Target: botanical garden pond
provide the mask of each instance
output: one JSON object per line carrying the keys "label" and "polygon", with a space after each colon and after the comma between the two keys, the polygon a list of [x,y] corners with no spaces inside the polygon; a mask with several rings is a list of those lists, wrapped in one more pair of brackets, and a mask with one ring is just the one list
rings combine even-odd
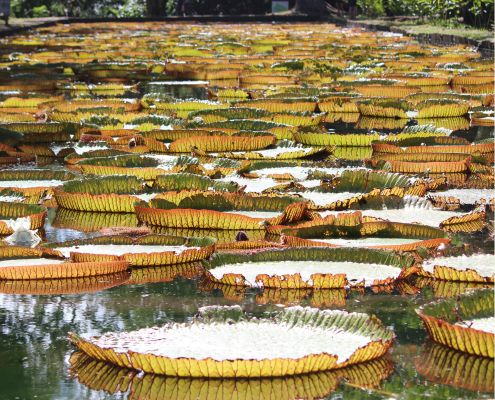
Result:
{"label": "botanical garden pond", "polygon": [[493,249],[493,63],[466,46],[438,47],[395,34],[371,32],[325,24],[283,24],[81,23],[48,27],[2,39],[0,45],[0,399],[253,399],[270,398],[470,399],[489,398],[493,392],[493,287],[495,268]]}

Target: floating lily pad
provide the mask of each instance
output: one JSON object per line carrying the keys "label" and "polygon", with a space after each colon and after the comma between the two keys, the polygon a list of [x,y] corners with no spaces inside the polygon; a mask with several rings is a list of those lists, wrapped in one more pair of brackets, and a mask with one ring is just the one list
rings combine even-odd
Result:
{"label": "floating lily pad", "polygon": [[[324,371],[378,358],[388,350],[394,338],[393,332],[386,328],[375,318],[363,314],[295,307],[286,309],[276,313],[273,318],[251,318],[244,315],[240,307],[204,307],[198,320],[183,324],[173,324],[126,333],[108,333],[100,337],[84,338],[72,333],[70,337],[71,342],[93,358],[103,361],[107,361],[122,367],[131,368],[161,375],[216,378],[223,377],[258,377],[281,376]],[[222,346],[218,346],[217,341],[221,336]],[[191,340],[186,339],[191,335]]]}
{"label": "floating lily pad", "polygon": [[47,212],[46,208],[38,205],[6,202],[0,202],[0,235],[9,235],[14,233],[14,228],[17,220],[21,218],[27,218],[28,220],[30,229],[35,230],[39,229],[43,226]]}
{"label": "floating lily pad", "polygon": [[240,258],[236,253],[228,254],[218,254],[207,266],[207,277],[214,282],[228,285],[292,289],[335,289],[356,286],[360,287],[389,285],[396,281],[407,277],[409,273],[407,268],[412,266],[413,260],[407,257],[402,258],[390,252],[377,250],[363,249],[358,253],[348,248],[292,248],[272,250],[258,251],[250,253],[245,253]]}
{"label": "floating lily pad", "polygon": [[175,236],[153,235],[145,235],[134,239],[124,236],[106,236],[69,242],[53,243],[46,246],[65,257],[69,257],[76,262],[102,262],[124,260],[132,266],[158,266],[193,262],[207,258],[213,253],[215,241],[211,238],[206,237],[200,238],[188,238]]}
{"label": "floating lily pad", "polygon": [[448,347],[477,356],[494,358],[494,334],[495,330],[494,305],[494,296],[492,288],[467,293],[455,298],[444,299],[424,306],[416,310],[423,322],[432,340]]}
{"label": "floating lily pad", "polygon": [[439,257],[424,261],[421,268],[422,275],[436,279],[451,281],[484,282],[491,283],[495,282],[495,256],[492,254],[477,254],[468,256],[467,255],[452,257]]}
{"label": "floating lily pad", "polygon": [[130,265],[125,261],[115,261],[95,263],[93,262],[69,262],[60,258],[53,258],[41,257],[41,252],[32,254],[28,253],[20,253],[17,258],[12,258],[11,250],[0,246],[0,280],[58,279],[80,278],[101,275],[106,275],[118,273],[127,270]]}

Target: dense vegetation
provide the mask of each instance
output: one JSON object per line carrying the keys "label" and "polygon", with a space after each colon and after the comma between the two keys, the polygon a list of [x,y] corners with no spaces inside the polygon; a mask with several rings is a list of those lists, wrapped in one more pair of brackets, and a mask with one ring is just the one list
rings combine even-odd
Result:
{"label": "dense vegetation", "polygon": [[494,0],[446,0],[442,1],[422,0],[357,0],[357,4],[363,14],[370,17],[389,16],[415,16],[442,24],[447,23],[451,25],[459,22],[460,19],[464,24],[487,28],[493,28]]}
{"label": "dense vegetation", "polygon": [[11,0],[12,15],[19,17],[71,16],[76,17],[134,17],[168,15],[176,15],[182,12],[184,3],[187,3],[190,10],[197,14],[263,14],[269,11],[271,2],[267,0],[248,0],[240,2],[236,0],[225,0],[221,1],[215,0],[99,0],[95,1],[91,0]]}
{"label": "dense vegetation", "polygon": [[[147,15],[174,15],[181,14],[184,10],[183,4],[187,4],[186,9],[197,14],[262,14],[270,11],[270,0],[249,0],[240,2],[236,0],[99,0],[12,0],[12,15],[19,17],[67,16],[80,17],[139,17]],[[451,24],[463,23],[479,27],[493,28],[494,0],[447,0],[443,1],[419,0],[357,0],[357,5],[360,13],[368,17],[393,16],[413,16],[431,21]],[[337,8],[347,9],[347,1],[341,0],[332,0],[326,2]],[[297,3],[314,3],[316,0],[298,0]],[[295,1],[290,1],[290,6],[294,5]]]}

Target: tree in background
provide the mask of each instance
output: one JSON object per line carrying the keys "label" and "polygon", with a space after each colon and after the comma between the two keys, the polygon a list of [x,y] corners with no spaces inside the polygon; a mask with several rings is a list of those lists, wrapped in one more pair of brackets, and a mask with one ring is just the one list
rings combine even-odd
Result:
{"label": "tree in background", "polygon": [[[17,17],[34,17],[57,16],[80,17],[161,17],[167,15],[181,15],[181,6],[184,0],[12,0],[12,14]],[[226,15],[243,14],[263,14],[271,10],[271,0],[187,0],[194,14],[222,14]]]}
{"label": "tree in background", "polygon": [[[187,2],[192,14],[202,15],[221,14],[227,15],[244,14],[264,14],[271,11],[271,0],[93,0],[11,0],[11,15],[18,17],[34,17],[57,16],[82,17],[159,17],[167,15],[181,15],[183,2]],[[460,19],[466,24],[489,29],[493,29],[494,0],[356,0],[361,14],[367,17],[394,16],[411,16],[442,23],[458,23]],[[334,8],[339,0],[295,0],[294,11],[302,13],[316,15],[327,15],[329,11],[334,13]],[[294,5],[294,0],[289,2]],[[346,4],[349,0],[343,0]]]}
{"label": "tree in background", "polygon": [[146,0],[146,16],[151,17],[157,17],[166,15],[166,1],[164,0]]}
{"label": "tree in background", "polygon": [[[257,14],[265,14],[271,10],[271,0],[246,0],[242,1],[236,0],[183,0],[183,4],[187,2],[192,11],[192,14],[203,15],[234,15]],[[177,7],[179,12],[180,15],[180,7]]]}
{"label": "tree in background", "polygon": [[392,17],[395,16],[411,16],[420,18],[422,20],[435,22],[441,24],[455,24],[461,21],[465,24],[488,29],[493,29],[494,18],[494,0],[357,0],[357,4],[362,14],[368,17],[377,17],[385,15]]}
{"label": "tree in background", "polygon": [[37,17],[56,16],[79,17],[141,17],[145,16],[146,5],[144,0],[45,0],[11,0],[11,7],[12,15],[18,17]]}
{"label": "tree in background", "polygon": [[329,11],[327,2],[324,0],[296,0],[295,7],[294,5],[294,10],[299,13],[314,15],[327,15]]}

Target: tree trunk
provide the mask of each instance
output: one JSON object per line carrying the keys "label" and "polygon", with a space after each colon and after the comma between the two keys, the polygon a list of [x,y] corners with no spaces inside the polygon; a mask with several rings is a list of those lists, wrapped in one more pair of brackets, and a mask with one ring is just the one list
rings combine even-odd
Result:
{"label": "tree trunk", "polygon": [[314,15],[328,15],[328,8],[327,4],[325,0],[296,0],[294,10],[299,13]]}
{"label": "tree trunk", "polygon": [[165,0],[146,0],[146,9],[147,17],[161,17],[165,16]]}

